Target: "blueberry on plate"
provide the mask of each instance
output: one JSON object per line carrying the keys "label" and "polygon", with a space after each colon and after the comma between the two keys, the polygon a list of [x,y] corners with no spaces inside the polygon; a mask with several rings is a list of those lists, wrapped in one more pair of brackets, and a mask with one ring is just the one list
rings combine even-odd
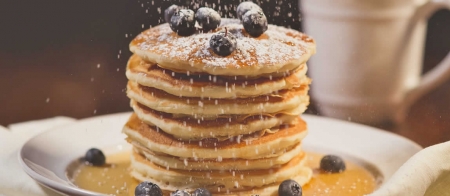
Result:
{"label": "blueberry on plate", "polygon": [[326,172],[333,173],[339,173],[345,171],[346,168],[345,163],[342,158],[338,157],[340,156],[331,155],[327,155],[323,157],[320,162],[320,169]]}
{"label": "blueberry on plate", "polygon": [[220,14],[213,9],[205,7],[200,7],[195,14],[195,19],[202,28],[202,31],[205,32],[216,29],[220,24],[221,22],[221,18]]}
{"label": "blueberry on plate", "polygon": [[173,192],[169,195],[172,196],[191,196],[191,194],[185,191],[181,190],[177,190]]}
{"label": "blueberry on plate", "polygon": [[174,13],[175,14],[171,17],[170,24],[171,29],[179,35],[182,36],[188,36],[194,34],[196,30],[195,25],[195,17],[194,19],[195,14],[193,10],[187,9],[181,9]]}
{"label": "blueberry on plate", "polygon": [[296,181],[292,180],[289,179],[284,181],[279,185],[278,194],[280,196],[302,196],[302,188]]}
{"label": "blueberry on plate", "polygon": [[161,196],[163,195],[162,191],[159,186],[153,183],[146,181],[142,182],[135,188],[135,196]]}
{"label": "blueberry on plate", "polygon": [[262,11],[258,10],[249,10],[243,17],[242,19],[244,28],[249,35],[253,37],[258,37],[265,32],[268,28],[268,24],[267,19],[265,15]]}
{"label": "blueberry on plate", "polygon": [[180,7],[174,4],[170,6],[164,11],[164,18],[167,23],[170,23],[171,19],[171,18],[174,14],[176,12],[180,10]]}
{"label": "blueberry on plate", "polygon": [[101,166],[105,164],[106,158],[102,151],[96,148],[90,148],[86,153],[84,159],[90,164],[96,166]]}
{"label": "blueberry on plate", "polygon": [[211,39],[210,40],[210,46],[214,52],[215,53],[221,56],[227,56],[231,54],[236,48],[237,46],[237,42],[236,38],[233,34],[228,32],[226,28],[225,27],[225,31],[222,31],[212,35]]}
{"label": "blueberry on plate", "polygon": [[212,196],[212,195],[207,189],[203,188],[200,188],[196,189],[192,195],[193,196]]}
{"label": "blueberry on plate", "polygon": [[238,19],[242,20],[243,15],[248,11],[251,10],[257,10],[262,11],[262,9],[256,4],[250,1],[246,1],[241,3],[240,3],[236,10]]}

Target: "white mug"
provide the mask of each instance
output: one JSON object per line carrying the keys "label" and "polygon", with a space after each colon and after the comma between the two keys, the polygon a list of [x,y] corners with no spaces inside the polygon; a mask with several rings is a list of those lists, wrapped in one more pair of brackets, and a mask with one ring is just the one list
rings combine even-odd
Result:
{"label": "white mug", "polygon": [[410,105],[420,97],[441,84],[450,77],[450,54],[432,70],[422,76],[421,75],[427,19],[437,10],[443,8],[450,9],[450,0],[323,0],[300,0],[300,8],[303,15],[303,30],[314,38],[317,44],[317,54],[312,57],[309,64],[309,74],[312,79],[311,95],[320,113],[327,116],[369,124],[376,124],[388,121],[392,122],[401,121]]}

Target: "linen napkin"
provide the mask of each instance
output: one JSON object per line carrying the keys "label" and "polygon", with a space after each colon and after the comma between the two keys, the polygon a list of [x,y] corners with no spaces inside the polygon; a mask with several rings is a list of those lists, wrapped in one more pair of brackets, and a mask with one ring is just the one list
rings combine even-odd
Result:
{"label": "linen napkin", "polygon": [[48,196],[59,195],[38,184],[23,171],[18,161],[19,150],[26,141],[32,137],[44,131],[57,126],[75,122],[75,119],[64,117],[55,117],[47,119],[32,121],[10,125],[8,129],[0,126],[0,196]]}
{"label": "linen napkin", "polygon": [[446,196],[450,196],[450,141],[444,143],[438,144],[424,149],[417,153],[398,169],[394,175],[379,189],[369,196]]}

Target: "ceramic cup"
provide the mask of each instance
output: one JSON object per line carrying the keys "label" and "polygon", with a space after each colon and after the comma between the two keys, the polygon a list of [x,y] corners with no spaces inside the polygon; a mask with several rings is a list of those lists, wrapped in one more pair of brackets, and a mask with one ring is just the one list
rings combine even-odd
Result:
{"label": "ceramic cup", "polygon": [[450,54],[432,70],[421,76],[427,19],[436,11],[443,8],[450,9],[450,0],[315,0],[300,0],[300,7],[303,17],[303,28],[305,32],[313,37],[317,43],[317,53],[309,62],[309,74],[312,79],[311,95],[320,113],[327,116],[369,124],[375,124],[389,121],[394,122],[401,121],[410,105],[417,99],[442,83],[450,77]]}

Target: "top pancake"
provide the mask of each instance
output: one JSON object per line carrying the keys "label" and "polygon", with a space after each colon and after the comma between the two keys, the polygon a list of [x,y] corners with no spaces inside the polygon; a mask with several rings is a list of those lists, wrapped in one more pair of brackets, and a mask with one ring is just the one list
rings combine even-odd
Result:
{"label": "top pancake", "polygon": [[221,25],[214,31],[217,32],[226,29],[237,37],[237,47],[235,51],[228,56],[224,57],[217,55],[210,49],[209,44],[210,39],[214,32],[202,33],[197,32],[193,35],[184,37],[178,35],[170,29],[169,24],[165,23],[149,29],[138,35],[130,44],[130,50],[146,61],[155,63],[164,68],[179,72],[207,73],[212,75],[247,76],[255,76],[263,74],[281,72],[292,70],[305,63],[315,51],[315,41],[310,37],[297,31],[273,25],[268,25],[268,30],[258,38],[253,38],[247,34],[239,20],[235,19],[226,19],[224,18]]}

